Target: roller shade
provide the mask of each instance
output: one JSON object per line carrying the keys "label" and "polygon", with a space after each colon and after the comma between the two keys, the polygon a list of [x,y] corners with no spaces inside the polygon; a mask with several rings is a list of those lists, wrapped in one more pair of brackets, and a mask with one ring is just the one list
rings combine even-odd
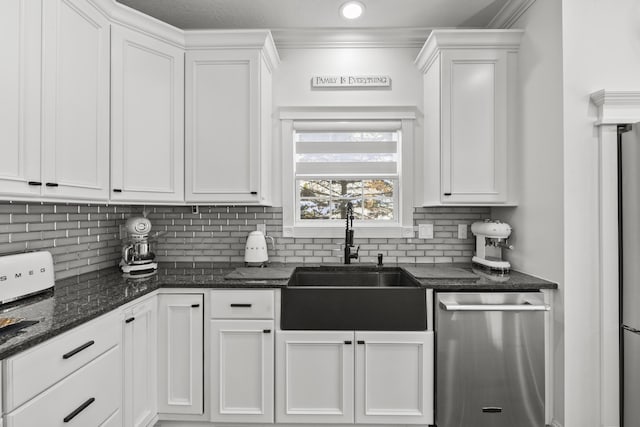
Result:
{"label": "roller shade", "polygon": [[397,177],[399,173],[398,156],[400,140],[400,122],[296,122],[294,127],[295,163],[295,173],[297,178],[322,177],[367,177],[390,178]]}

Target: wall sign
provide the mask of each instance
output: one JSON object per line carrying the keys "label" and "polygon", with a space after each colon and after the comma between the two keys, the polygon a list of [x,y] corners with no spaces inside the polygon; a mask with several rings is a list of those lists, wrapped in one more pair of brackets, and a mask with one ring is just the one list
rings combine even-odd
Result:
{"label": "wall sign", "polygon": [[391,86],[391,79],[389,76],[379,75],[370,76],[354,75],[341,75],[339,76],[316,76],[312,77],[312,88],[361,88],[363,87],[382,88]]}

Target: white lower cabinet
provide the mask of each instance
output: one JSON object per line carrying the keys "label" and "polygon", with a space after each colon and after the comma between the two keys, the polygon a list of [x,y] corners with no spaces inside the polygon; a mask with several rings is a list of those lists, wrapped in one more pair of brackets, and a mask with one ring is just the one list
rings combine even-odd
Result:
{"label": "white lower cabinet", "polygon": [[428,424],[433,422],[433,332],[362,332],[342,331],[278,331],[276,339],[276,422],[299,423]]}
{"label": "white lower cabinet", "polygon": [[274,355],[273,320],[237,320],[211,320],[211,395],[210,399],[212,412],[211,422],[251,422],[270,423],[274,422],[273,409]]}
{"label": "white lower cabinet", "polygon": [[355,422],[371,424],[375,423],[394,424],[426,424],[433,423],[434,386],[433,382],[434,376],[434,339],[432,330],[424,332],[355,332]]}
{"label": "white lower cabinet", "polygon": [[354,333],[350,331],[278,331],[276,337],[276,422],[295,423],[354,423],[354,404],[353,400],[354,386]]}
{"label": "white lower cabinet", "polygon": [[119,372],[121,367],[121,350],[118,346],[111,349],[41,394],[7,415],[6,419],[8,427],[45,426],[51,427],[58,426],[76,426],[81,427],[92,426],[115,425],[120,425],[121,385]]}
{"label": "white lower cabinet", "polygon": [[[3,361],[3,376],[5,384],[3,405],[6,412],[10,412],[84,366],[108,350],[120,345],[120,333],[118,320],[115,315],[109,314],[98,318],[18,354]],[[119,375],[120,371],[113,373]]]}
{"label": "white lower cabinet", "polygon": [[158,301],[159,316],[158,331],[158,409],[161,419],[163,414],[195,415],[203,413],[203,294],[160,294]]}
{"label": "white lower cabinet", "polygon": [[143,427],[148,425],[155,417],[157,413],[157,396],[158,392],[157,381],[157,297],[153,297],[126,309],[122,312],[123,336],[123,360],[124,382],[123,403],[124,427]]}
{"label": "white lower cabinet", "polygon": [[210,291],[210,364],[211,394],[209,398],[212,422],[266,423],[274,423],[274,325],[276,294],[272,289],[220,289]]}

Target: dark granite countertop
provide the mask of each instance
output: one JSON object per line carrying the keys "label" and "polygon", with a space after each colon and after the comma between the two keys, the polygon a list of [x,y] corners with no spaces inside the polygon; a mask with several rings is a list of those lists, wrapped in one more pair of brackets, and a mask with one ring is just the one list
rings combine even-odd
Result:
{"label": "dark granite countertop", "polygon": [[[17,326],[0,329],[0,359],[6,358],[49,339],[160,288],[203,288],[278,288],[286,286],[288,278],[297,265],[275,264],[263,269],[246,269],[239,265],[224,265],[209,263],[160,263],[157,273],[147,278],[125,278],[116,267],[56,281],[54,290],[25,300],[0,307],[0,317],[15,317],[38,322],[22,329]],[[504,277],[492,277],[471,269],[469,264],[414,264],[401,266],[421,282],[424,287],[442,291],[476,290],[481,291],[552,289],[558,288],[556,284],[517,272]],[[336,264],[335,268],[344,268]],[[358,263],[351,266],[357,268]]]}

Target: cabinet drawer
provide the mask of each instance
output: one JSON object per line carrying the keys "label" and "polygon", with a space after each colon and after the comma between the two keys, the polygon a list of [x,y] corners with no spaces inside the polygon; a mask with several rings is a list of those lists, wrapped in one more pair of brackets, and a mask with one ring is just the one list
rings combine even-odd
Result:
{"label": "cabinet drawer", "polygon": [[274,318],[274,290],[215,290],[211,292],[211,318],[270,319]]}
{"label": "cabinet drawer", "polygon": [[119,343],[120,337],[120,324],[114,314],[109,314],[74,329],[6,360],[4,366],[4,375],[6,383],[5,411],[9,412],[86,364],[98,356]]}
{"label": "cabinet drawer", "polygon": [[50,427],[61,426],[73,427],[100,426],[107,421],[111,421],[114,414],[119,413],[121,397],[121,352],[119,346],[110,350],[74,373],[48,390],[6,416],[6,427],[39,426],[46,426]]}

